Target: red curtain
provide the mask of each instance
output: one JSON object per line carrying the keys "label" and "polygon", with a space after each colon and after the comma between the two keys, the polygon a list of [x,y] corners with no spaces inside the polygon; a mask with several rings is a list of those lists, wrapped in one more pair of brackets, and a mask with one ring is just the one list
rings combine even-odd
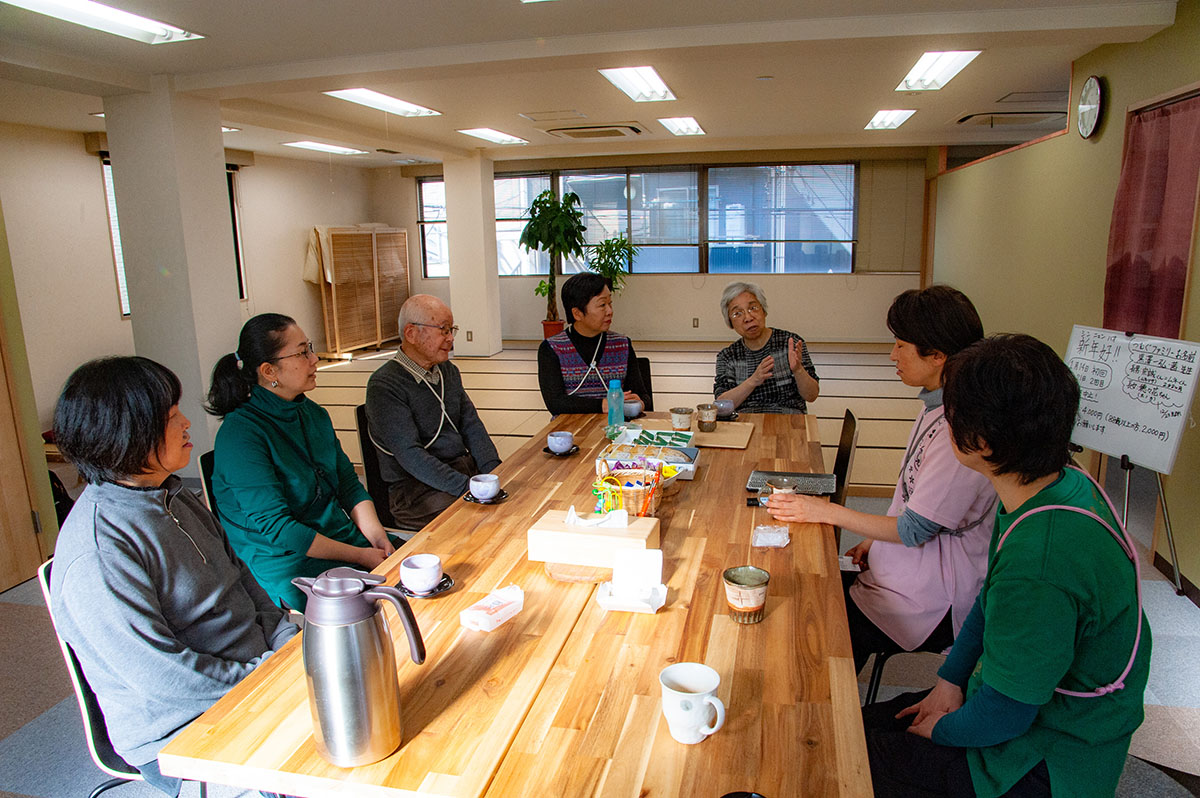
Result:
{"label": "red curtain", "polygon": [[1176,339],[1179,334],[1200,174],[1200,97],[1194,97],[1130,116],[1127,127],[1120,179],[1114,204],[1109,240],[1104,298],[1103,327]]}

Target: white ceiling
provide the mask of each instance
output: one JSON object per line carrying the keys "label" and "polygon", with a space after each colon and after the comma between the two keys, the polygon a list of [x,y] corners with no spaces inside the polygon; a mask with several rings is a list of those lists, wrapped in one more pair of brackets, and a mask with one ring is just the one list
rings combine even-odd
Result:
{"label": "white ceiling", "polygon": [[[279,147],[283,141],[306,137],[371,151],[371,155],[336,158],[349,164],[390,165],[407,156],[436,161],[481,149],[495,159],[746,149],[1008,143],[1031,139],[1054,128],[956,125],[963,115],[1018,110],[1065,110],[1072,60],[1105,43],[1142,40],[1174,22],[1174,0],[1054,0],[1054,6],[1035,0],[574,0],[524,4],[516,0],[437,0],[421,3],[392,0],[203,0],[110,0],[109,4],[207,36],[201,40],[149,46],[0,4],[0,121],[72,130],[103,130],[103,121],[86,115],[103,108],[103,96],[146,90],[152,75],[170,74],[177,90],[220,100],[225,124],[243,129],[225,136],[226,146],[270,154],[326,160],[329,156]],[[895,93],[894,88],[922,52],[937,49],[982,49],[984,53],[941,92]],[[647,131],[636,139],[572,141],[553,136],[520,113],[574,110],[577,124],[637,123]],[[633,103],[598,74],[598,67],[653,65],[679,98],[669,103]],[[321,91],[363,86],[439,110],[443,116],[403,119],[322,95]],[[468,127],[492,127],[531,141],[527,147],[495,147],[455,132]],[[863,131],[875,110],[912,107],[918,112],[897,131]],[[709,135],[687,138],[672,137],[655,119],[667,116],[695,116]],[[1038,102],[1001,101],[1011,93],[1050,92]]]}

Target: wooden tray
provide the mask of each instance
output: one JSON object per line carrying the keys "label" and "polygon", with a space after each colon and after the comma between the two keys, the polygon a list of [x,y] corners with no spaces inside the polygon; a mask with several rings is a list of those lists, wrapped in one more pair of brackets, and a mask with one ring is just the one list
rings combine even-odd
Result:
{"label": "wooden tray", "polygon": [[[745,449],[748,445],[754,429],[753,423],[743,422],[718,421],[716,430],[712,433],[699,431],[694,418],[691,426],[693,436],[690,446],[702,447]],[[647,418],[638,420],[644,430],[667,430],[672,429],[669,420]]]}

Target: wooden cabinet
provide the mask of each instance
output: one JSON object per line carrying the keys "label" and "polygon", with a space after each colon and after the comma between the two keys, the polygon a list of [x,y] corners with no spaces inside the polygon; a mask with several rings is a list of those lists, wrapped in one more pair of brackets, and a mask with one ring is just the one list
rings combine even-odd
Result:
{"label": "wooden cabinet", "polygon": [[400,307],[409,295],[407,234],[404,230],[385,228],[329,228],[328,247],[322,249],[323,277],[320,281],[327,352],[338,354],[369,346],[376,346],[399,337],[397,318]]}

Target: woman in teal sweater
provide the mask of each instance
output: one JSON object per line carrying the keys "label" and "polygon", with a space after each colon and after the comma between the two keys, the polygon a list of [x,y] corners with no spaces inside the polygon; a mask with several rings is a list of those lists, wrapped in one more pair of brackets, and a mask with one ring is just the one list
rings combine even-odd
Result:
{"label": "woman in teal sweater", "polygon": [[395,550],[392,542],[379,521],[373,504],[341,448],[327,412],[303,394],[315,388],[317,362],[312,343],[292,318],[278,314],[263,314],[248,320],[241,330],[237,352],[223,356],[214,367],[206,410],[225,420],[216,436],[213,481],[218,515],[235,550],[271,598],[302,611],[306,597],[290,583],[294,577],[317,575],[330,568],[350,564],[370,571]]}

